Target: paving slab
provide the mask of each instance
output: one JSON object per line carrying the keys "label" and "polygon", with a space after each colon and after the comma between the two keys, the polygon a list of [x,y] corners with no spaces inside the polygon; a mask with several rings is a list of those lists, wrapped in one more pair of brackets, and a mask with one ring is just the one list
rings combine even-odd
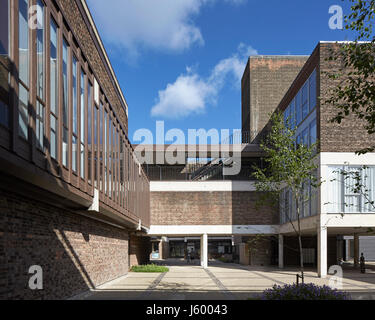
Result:
{"label": "paving slab", "polygon": [[[176,265],[169,261],[165,264],[169,266],[169,273],[137,273],[131,272],[127,275],[103,285],[84,296],[84,299],[105,300],[194,300],[216,300],[247,299],[274,285],[293,284],[296,280],[297,268],[290,268],[282,269],[266,267],[253,267],[219,263],[211,264],[207,270],[197,265],[187,265],[180,261]],[[343,290],[349,292],[354,299],[375,299],[375,271],[371,270],[365,274],[360,274],[358,270],[350,269],[344,271],[344,277],[342,281]],[[305,282],[321,285],[330,285],[330,278],[320,279],[314,270],[307,269],[305,273]]]}

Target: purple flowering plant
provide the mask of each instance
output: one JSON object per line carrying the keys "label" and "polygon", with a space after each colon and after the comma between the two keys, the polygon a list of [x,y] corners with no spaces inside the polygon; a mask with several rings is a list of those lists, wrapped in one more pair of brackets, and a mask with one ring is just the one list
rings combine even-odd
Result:
{"label": "purple flowering plant", "polygon": [[308,284],[301,284],[297,286],[297,284],[287,285],[281,286],[275,285],[270,289],[265,290],[259,297],[260,300],[350,300],[351,298],[349,294],[330,287],[325,285],[324,286],[320,286],[310,283]]}

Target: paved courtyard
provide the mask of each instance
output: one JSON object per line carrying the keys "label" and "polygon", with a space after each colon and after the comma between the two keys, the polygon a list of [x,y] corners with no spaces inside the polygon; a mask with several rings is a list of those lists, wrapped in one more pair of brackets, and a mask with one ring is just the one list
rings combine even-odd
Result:
{"label": "paved courtyard", "polygon": [[[268,267],[257,267],[241,266],[234,264],[226,264],[212,261],[208,269],[203,269],[198,265],[199,261],[189,265],[182,261],[173,260],[161,262],[169,266],[170,271],[166,273],[132,273],[103,285],[87,294],[82,295],[77,299],[99,300],[103,299],[138,300],[204,300],[208,299],[219,300],[245,300],[276,284],[281,285],[294,283],[298,269],[280,269]],[[352,268],[344,268],[343,290],[350,292],[354,299],[375,299],[375,269],[368,269],[366,275]],[[319,279],[314,269],[307,269],[305,283],[329,284],[329,279]]]}

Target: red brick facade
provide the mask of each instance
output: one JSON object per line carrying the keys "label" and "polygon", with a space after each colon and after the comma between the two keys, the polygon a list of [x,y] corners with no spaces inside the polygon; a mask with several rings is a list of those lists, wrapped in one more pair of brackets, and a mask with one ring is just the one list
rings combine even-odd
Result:
{"label": "red brick facade", "polygon": [[264,206],[256,208],[256,200],[259,198],[256,192],[151,192],[151,224],[154,225],[267,225],[278,224],[278,215],[276,210]]}
{"label": "red brick facade", "polygon": [[307,60],[307,56],[251,56],[249,60],[244,72],[242,80],[242,131],[260,132],[269,120],[269,114],[273,112],[277,107],[280,101]]}
{"label": "red brick facade", "polygon": [[[129,250],[129,231],[78,215],[76,212],[62,209],[31,199],[0,190],[0,299],[64,299],[80,293],[126,274],[129,268],[129,253],[130,251],[130,264],[142,263],[148,260],[148,238],[131,237]],[[43,290],[32,291],[28,287],[28,283],[31,276],[28,272],[31,265],[40,265],[43,270]]]}
{"label": "red brick facade", "polygon": [[318,127],[318,132],[320,132],[320,148],[322,152],[355,152],[359,150],[373,145],[373,137],[368,134],[364,127],[365,123],[352,115],[343,120],[341,124],[328,122],[338,113],[338,108],[323,102],[329,97],[331,88],[334,88],[342,82],[341,78],[333,80],[328,78],[327,73],[335,73],[339,71],[340,61],[330,61],[326,59],[330,56],[330,48],[334,47],[334,45],[329,43],[322,43],[319,45],[320,69],[320,91],[321,101],[319,111],[320,131]]}
{"label": "red brick facade", "polygon": [[146,264],[149,260],[151,251],[151,244],[150,239],[149,237],[145,237],[130,235],[129,246],[129,252],[130,266]]}

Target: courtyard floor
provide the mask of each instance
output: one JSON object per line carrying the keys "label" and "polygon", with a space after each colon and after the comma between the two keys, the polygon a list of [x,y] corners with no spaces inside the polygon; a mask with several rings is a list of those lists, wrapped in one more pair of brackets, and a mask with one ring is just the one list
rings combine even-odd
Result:
{"label": "courtyard floor", "polygon": [[[136,273],[130,272],[125,276],[105,284],[90,292],[77,297],[75,299],[102,300],[112,299],[119,300],[210,300],[245,300],[276,284],[281,285],[295,283],[298,269],[292,268],[279,269],[274,267],[260,267],[242,266],[235,264],[226,264],[219,262],[210,262],[208,269],[204,269],[199,266],[199,260],[189,264],[179,260],[159,261],[159,264],[168,265],[170,270],[166,273]],[[354,299],[370,299],[375,300],[375,266],[370,264],[366,274],[362,274],[356,269],[349,267],[345,267],[342,282],[344,291],[349,292]],[[306,269],[305,283],[325,284],[329,285],[330,278],[320,279],[314,269]]]}

